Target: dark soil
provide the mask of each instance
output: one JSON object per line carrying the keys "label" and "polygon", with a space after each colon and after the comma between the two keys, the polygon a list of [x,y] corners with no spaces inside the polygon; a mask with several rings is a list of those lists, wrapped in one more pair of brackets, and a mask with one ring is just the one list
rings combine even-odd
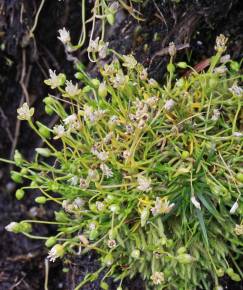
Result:
{"label": "dark soil", "polygon": [[[16,110],[26,97],[37,110],[37,118],[41,120],[46,124],[50,124],[52,120],[44,115],[43,110],[42,99],[47,95],[47,90],[42,81],[47,77],[49,68],[64,71],[71,76],[73,64],[67,60],[63,47],[57,39],[57,30],[65,26],[71,30],[72,38],[77,41],[80,31],[80,19],[81,9],[79,0],[51,1],[46,1],[40,15],[38,23],[32,38],[27,37],[32,25],[41,0],[0,0],[0,157],[11,158],[16,147],[28,158],[32,158],[35,146],[40,142],[24,123],[19,123],[16,119]],[[128,53],[133,52],[139,61],[149,68],[150,76],[162,81],[168,57],[165,53],[161,56],[155,56],[173,40],[177,45],[190,43],[191,48],[178,51],[177,60],[186,60],[193,64],[212,56],[215,38],[218,34],[223,33],[230,37],[229,46],[229,52],[234,59],[241,59],[243,55],[243,11],[241,0],[203,0],[181,1],[178,5],[169,0],[149,0],[146,8],[141,5],[136,7],[144,15],[145,21],[138,22],[125,12],[118,12],[117,23],[114,27],[107,28],[107,39],[112,47],[122,53]],[[35,290],[44,289],[45,269],[44,264],[46,253],[43,249],[41,242],[29,240],[21,235],[15,235],[5,232],[4,227],[10,222],[32,217],[34,213],[43,220],[51,216],[51,209],[47,212],[41,207],[36,207],[34,202],[35,192],[20,202],[15,200],[14,193],[17,187],[10,181],[9,172],[11,167],[1,163],[0,170],[0,289]],[[67,259],[64,266],[59,261],[50,265],[49,280],[49,290],[63,289],[68,290],[73,290],[75,284],[82,279],[88,271],[96,271],[98,263],[94,254],[89,255],[73,260]],[[222,282],[226,289],[233,290],[243,289],[242,284],[230,282],[226,277]],[[142,282],[138,279],[126,282],[129,290],[142,289]],[[83,287],[84,290],[100,289],[98,281]],[[52,230],[45,227],[38,227],[35,231],[41,235],[45,235]],[[76,53],[77,57],[87,64],[87,58],[84,50]],[[91,74],[97,74],[96,67],[88,64],[88,69]],[[63,272],[63,266],[70,268],[68,273]],[[115,285],[110,281],[110,289],[116,289]],[[94,1],[88,1],[90,6]]]}

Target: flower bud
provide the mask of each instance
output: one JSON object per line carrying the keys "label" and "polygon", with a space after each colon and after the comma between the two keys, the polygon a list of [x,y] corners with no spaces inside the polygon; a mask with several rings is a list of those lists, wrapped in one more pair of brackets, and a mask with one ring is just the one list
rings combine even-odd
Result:
{"label": "flower bud", "polygon": [[32,227],[30,223],[25,222],[21,222],[19,223],[20,227],[20,232],[23,232],[28,233],[32,231]]}
{"label": "flower bud", "polygon": [[19,200],[23,199],[23,198],[25,194],[24,190],[22,189],[18,189],[15,194],[17,200]]}
{"label": "flower bud", "polygon": [[14,156],[14,160],[17,166],[20,166],[23,162],[23,158],[21,153],[17,150],[15,150]]}
{"label": "flower bud", "polygon": [[184,69],[188,67],[187,63],[185,62],[178,62],[176,65],[180,68]]}
{"label": "flower bud", "polygon": [[99,97],[104,98],[107,96],[107,87],[105,83],[102,83],[99,85],[98,92]]}
{"label": "flower bud", "polygon": [[167,65],[167,71],[170,73],[174,73],[175,69],[175,68],[174,64],[170,63]]}
{"label": "flower bud", "polygon": [[240,70],[240,64],[239,63],[235,61],[231,61],[230,66],[231,69],[237,72],[238,71]]}
{"label": "flower bud", "polygon": [[92,79],[91,81],[92,85],[96,88],[98,88],[100,84],[100,81],[97,79]]}
{"label": "flower bud", "polygon": [[239,173],[236,175],[236,179],[242,183],[243,183],[243,173]]}
{"label": "flower bud", "polygon": [[102,281],[101,281],[100,285],[101,289],[108,290],[109,288],[109,286],[106,282]]}
{"label": "flower bud", "polygon": [[89,93],[91,91],[91,87],[88,85],[86,86],[82,89],[83,93]]}
{"label": "flower bud", "polygon": [[52,108],[48,105],[45,106],[45,111],[48,115],[52,115],[54,112]]}
{"label": "flower bud", "polygon": [[35,151],[40,155],[44,157],[50,157],[51,156],[51,152],[50,149],[46,148],[36,148]]}
{"label": "flower bud", "polygon": [[46,138],[50,138],[50,129],[41,123],[37,121],[36,124],[37,124],[39,128],[38,132],[39,130],[40,135]]}
{"label": "flower bud", "polygon": [[108,22],[111,26],[114,25],[115,19],[115,17],[113,13],[108,13],[110,14],[106,15],[106,18]]}
{"label": "flower bud", "polygon": [[52,247],[55,243],[56,245],[57,240],[56,237],[52,237],[54,236],[50,237],[46,240],[45,245],[45,246],[49,248],[50,247]]}
{"label": "flower bud", "polygon": [[35,202],[41,204],[45,204],[47,200],[46,197],[42,196],[38,196],[40,197],[35,198]]}
{"label": "flower bud", "polygon": [[179,263],[183,264],[187,264],[191,263],[195,261],[195,258],[193,257],[189,254],[183,253],[185,254],[181,254],[176,257],[176,259],[177,259]]}
{"label": "flower bud", "polygon": [[23,182],[23,179],[20,173],[15,171],[11,171],[11,178],[15,183],[19,183],[19,184]]}
{"label": "flower bud", "polygon": [[20,231],[20,224],[16,222],[12,222],[10,223],[6,226],[5,227],[6,230],[10,232],[19,233]]}
{"label": "flower bud", "polygon": [[98,237],[98,230],[96,229],[94,229],[90,231],[89,236],[89,240],[93,241],[94,240]]}
{"label": "flower bud", "polygon": [[131,257],[135,258],[133,259],[138,259],[140,256],[140,250],[136,249],[134,249],[131,253]]}
{"label": "flower bud", "polygon": [[181,158],[185,160],[186,159],[188,158],[190,154],[189,153],[188,151],[183,151],[181,154]]}
{"label": "flower bud", "polygon": [[184,254],[186,251],[186,247],[180,247],[177,251],[178,254]]}
{"label": "flower bud", "polygon": [[114,261],[113,257],[111,253],[108,253],[103,259],[103,263],[107,266],[111,266],[112,265]]}

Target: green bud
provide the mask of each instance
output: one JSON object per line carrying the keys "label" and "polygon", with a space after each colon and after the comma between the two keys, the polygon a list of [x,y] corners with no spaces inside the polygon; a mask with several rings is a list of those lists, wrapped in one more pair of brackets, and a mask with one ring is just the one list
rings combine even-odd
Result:
{"label": "green bud", "polygon": [[177,251],[178,254],[184,254],[186,251],[186,247],[180,247]]}
{"label": "green bud", "polygon": [[103,259],[103,263],[107,266],[111,266],[112,265],[114,261],[113,257],[111,253],[108,253]]}
{"label": "green bud", "polygon": [[45,246],[49,248],[50,247],[52,247],[55,243],[56,245],[57,240],[56,237],[50,237],[46,240],[45,245]]}
{"label": "green bud", "polygon": [[50,157],[51,156],[51,152],[50,149],[46,148],[36,148],[35,151],[40,155],[46,157]]}
{"label": "green bud", "polygon": [[86,86],[82,89],[83,93],[88,93],[93,89],[88,85]]}
{"label": "green bud", "polygon": [[105,282],[103,280],[100,284],[100,287],[105,290],[108,290],[109,289],[109,285]]}
{"label": "green bud", "polygon": [[134,249],[131,253],[131,257],[135,258],[133,259],[138,259],[140,256],[140,250],[136,249]]}
{"label": "green bud", "polygon": [[45,106],[45,111],[48,115],[52,115],[54,112],[52,108],[48,105]]}
{"label": "green bud", "polygon": [[97,79],[92,79],[91,81],[92,85],[96,88],[98,88],[100,84],[100,81]]}
{"label": "green bud", "polygon": [[39,128],[38,132],[39,130],[40,135],[46,138],[50,138],[50,129],[38,121],[35,123],[37,124]]}
{"label": "green bud", "polygon": [[188,67],[187,63],[185,62],[178,62],[176,65],[180,68],[184,69]]}
{"label": "green bud", "polygon": [[7,231],[15,233],[19,233],[21,231],[20,228],[21,228],[19,223],[15,222],[12,222],[8,224],[5,228]]}
{"label": "green bud", "polygon": [[174,73],[175,69],[175,68],[174,64],[170,63],[167,65],[167,71],[170,73]]}
{"label": "green bud", "polygon": [[234,275],[234,271],[233,268],[230,268],[230,267],[226,269],[226,272],[230,277],[233,273]]}
{"label": "green bud", "polygon": [[69,272],[69,268],[65,267],[62,269],[63,274],[64,273],[68,273]]}
{"label": "green bud", "polygon": [[181,158],[183,159],[187,159],[189,156],[190,155],[188,151],[183,151],[181,154]]}
{"label": "green bud", "polygon": [[176,257],[177,261],[182,264],[187,264],[191,263],[195,261],[195,258],[193,257],[189,254],[183,253],[185,254],[181,254]]}
{"label": "green bud", "polygon": [[211,77],[209,80],[209,87],[211,88],[215,88],[216,87],[218,83],[218,79],[214,77]]}
{"label": "green bud", "polygon": [[15,171],[11,171],[11,179],[16,183],[20,183],[18,184],[23,183],[23,179],[20,173]]}
{"label": "green bud", "polygon": [[106,15],[106,18],[108,22],[111,26],[113,25],[115,21],[115,17],[113,13],[108,13],[110,14]]}
{"label": "green bud", "polygon": [[20,227],[20,232],[24,232],[28,233],[32,231],[32,225],[29,223],[25,222],[21,222],[19,223]]}
{"label": "green bud", "polygon": [[18,189],[15,194],[17,200],[19,200],[23,199],[23,198],[25,194],[24,190],[22,189]]}
{"label": "green bud", "polygon": [[42,196],[37,197],[35,198],[35,202],[41,204],[45,204],[47,200],[46,197]]}
{"label": "green bud", "polygon": [[240,64],[239,63],[235,61],[231,61],[230,66],[231,69],[237,72],[238,71],[240,70]]}
{"label": "green bud", "polygon": [[82,80],[83,78],[83,74],[84,73],[79,72],[75,73],[75,78],[79,80]]}
{"label": "green bud", "polygon": [[222,268],[216,270],[216,275],[219,277],[223,277],[224,275],[224,269]]}
{"label": "green bud", "polygon": [[43,99],[43,101],[46,105],[50,105],[53,104],[53,100],[54,101],[52,97],[48,96],[47,97]]}
{"label": "green bud", "polygon": [[17,166],[23,165],[22,164],[23,162],[23,158],[21,153],[17,150],[15,150],[14,156],[14,160]]}
{"label": "green bud", "polygon": [[108,92],[107,91],[107,87],[105,83],[102,83],[99,85],[98,92],[99,97],[104,98],[106,97]]}
{"label": "green bud", "polygon": [[235,273],[231,275],[230,278],[234,281],[238,282],[242,280],[241,279],[239,275]]}
{"label": "green bud", "polygon": [[121,286],[117,287],[117,289],[115,290],[123,290]]}
{"label": "green bud", "polygon": [[94,239],[95,241],[98,236],[98,230],[96,229],[94,229],[90,231],[89,236],[89,240],[93,241]]}
{"label": "green bud", "polygon": [[239,173],[236,175],[236,179],[242,183],[243,183],[243,173]]}
{"label": "green bud", "polygon": [[28,174],[28,169],[27,168],[23,168],[20,170],[20,174],[23,176],[27,174]]}

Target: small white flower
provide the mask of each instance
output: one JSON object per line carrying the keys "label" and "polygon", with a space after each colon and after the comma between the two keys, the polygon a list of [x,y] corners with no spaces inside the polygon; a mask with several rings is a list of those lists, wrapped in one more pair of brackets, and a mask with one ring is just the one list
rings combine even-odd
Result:
{"label": "small white flower", "polygon": [[56,72],[50,69],[49,68],[49,72],[50,78],[44,81],[47,85],[51,86],[52,89],[54,89],[61,86],[65,83],[65,78],[66,78],[64,74],[60,74],[56,75]]}
{"label": "small white flower", "polygon": [[239,206],[238,202],[236,201],[232,206],[230,210],[230,214],[234,214],[235,213]]}
{"label": "small white flower", "polygon": [[103,141],[105,144],[109,144],[111,142],[113,135],[114,137],[114,132],[109,132],[103,140]]}
{"label": "small white flower", "polygon": [[218,37],[217,35],[216,41],[215,50],[222,53],[223,52],[225,51],[227,47],[226,48],[226,44],[228,40],[229,39],[222,34],[221,33]]}
{"label": "small white flower", "polygon": [[96,202],[96,207],[98,211],[103,211],[105,207],[104,203],[99,201]]}
{"label": "small white flower", "polygon": [[74,114],[70,115],[63,120],[65,124],[66,125],[70,125],[77,121],[77,116],[74,112]]}
{"label": "small white flower", "polygon": [[6,226],[5,227],[6,230],[10,232],[15,232],[16,231],[16,227],[17,229],[19,224],[16,222],[12,222],[10,223]]}
{"label": "small white flower", "polygon": [[119,121],[118,116],[114,115],[112,115],[109,120],[108,123],[108,125],[111,125],[109,126],[119,124]]}
{"label": "small white flower", "polygon": [[141,80],[147,80],[148,76],[147,69],[143,68],[143,69],[140,73],[139,75]]}
{"label": "small white flower", "polygon": [[89,184],[88,180],[84,179],[85,178],[80,178],[79,183],[80,188],[83,189],[87,189],[89,185]]}
{"label": "small white flower", "polygon": [[78,177],[77,176],[73,176],[70,180],[69,178],[69,181],[72,186],[76,186],[78,183]]}
{"label": "small white flower", "polygon": [[235,83],[230,89],[229,87],[229,91],[233,94],[237,96],[242,96],[243,94],[243,89],[240,87]]}
{"label": "small white flower", "polygon": [[122,152],[124,153],[122,154],[124,159],[126,160],[127,159],[130,157],[131,157],[131,151],[130,150],[126,150]]}
{"label": "small white flower", "polygon": [[165,281],[164,274],[163,272],[155,272],[155,274],[154,272],[150,278],[152,281],[154,285],[159,285],[163,283]]}
{"label": "small white flower", "polygon": [[58,38],[64,45],[69,44],[71,40],[70,36],[70,32],[64,27],[64,28],[58,30],[59,34]]}
{"label": "small white flower", "polygon": [[122,87],[125,83],[126,82],[126,78],[121,70],[120,69],[116,75],[114,75],[116,76],[111,78],[111,82],[113,83],[114,88],[118,88]]}
{"label": "small white flower", "polygon": [[146,100],[145,99],[145,103],[151,107],[154,107],[157,103],[159,99],[157,96],[153,96],[151,97]]}
{"label": "small white flower", "polygon": [[91,39],[89,45],[87,49],[88,52],[98,52],[99,48],[99,37],[98,37],[94,40]]}
{"label": "small white flower", "polygon": [[160,214],[166,214],[170,212],[173,208],[176,205],[173,203],[169,204],[171,203],[167,200],[167,197],[162,198],[158,197],[156,197],[155,205],[152,209],[151,207],[151,211],[154,216]]}
{"label": "small white flower", "polygon": [[111,248],[111,249],[116,247],[116,241],[113,239],[109,239],[107,242],[108,247]]}
{"label": "small white flower", "polygon": [[96,229],[96,223],[92,222],[89,224],[89,229],[92,230]]}
{"label": "small white flower", "polygon": [[73,81],[66,81],[66,84],[65,91],[67,94],[68,95],[72,97],[74,97],[80,94],[81,93],[81,89],[78,88],[78,84],[75,84],[75,85],[71,82]]}
{"label": "small white flower", "polygon": [[167,100],[164,106],[164,108],[167,112],[168,111],[172,110],[173,106],[174,108],[175,102],[173,99],[169,99],[168,102]]}
{"label": "small white flower", "polygon": [[135,59],[133,55],[123,55],[124,61],[123,66],[129,68],[129,69],[133,69],[135,68],[137,64],[137,60]]}
{"label": "small white flower", "polygon": [[34,108],[29,108],[28,104],[26,103],[24,103],[21,107],[17,109],[18,116],[16,117],[20,120],[30,120],[34,113]]}
{"label": "small white flower", "polygon": [[175,42],[171,42],[169,43],[168,52],[170,56],[174,56],[176,53],[176,47],[174,43]]}
{"label": "small white flower", "polygon": [[217,121],[219,119],[220,115],[220,111],[218,109],[214,109],[213,112],[212,119],[211,117],[212,121]]}
{"label": "small white flower", "polygon": [[112,177],[113,175],[113,173],[111,169],[105,164],[101,164],[100,167],[100,168],[105,176],[108,178]]}
{"label": "small white flower", "polygon": [[234,132],[233,135],[235,137],[243,137],[243,133],[239,132]]}
{"label": "small white flower", "polygon": [[240,224],[236,224],[234,230],[237,236],[238,235],[243,235],[243,225],[242,224],[238,225]]}
{"label": "small white flower", "polygon": [[196,207],[196,208],[201,210],[201,206],[199,201],[198,203],[198,200],[194,197],[196,196],[192,196],[191,199],[192,204]]}
{"label": "small white flower", "polygon": [[54,125],[53,131],[56,136],[55,135],[54,139],[58,139],[64,136],[65,134],[65,129],[63,125],[56,125],[55,127]]}
{"label": "small white flower", "polygon": [[77,197],[73,202],[74,207],[77,209],[78,209],[82,208],[85,204],[85,200],[79,197]]}
{"label": "small white flower", "polygon": [[145,176],[139,175],[137,179],[138,185],[137,189],[141,191],[143,191],[147,192],[151,190],[151,179],[149,178],[143,177]]}
{"label": "small white flower", "polygon": [[108,47],[109,43],[108,42],[106,43],[100,43],[98,47],[98,53],[100,58],[103,59],[107,56],[108,52]]}
{"label": "small white flower", "polygon": [[100,151],[102,152],[99,152],[96,154],[97,158],[101,160],[102,161],[106,161],[108,159],[109,155],[109,153],[104,151]]}
{"label": "small white flower", "polygon": [[99,178],[99,174],[97,170],[89,169],[88,172],[88,178],[93,181],[97,181]]}
{"label": "small white flower", "polygon": [[222,66],[217,67],[213,70],[214,72],[215,73],[222,74],[226,73],[228,69],[227,68],[225,65],[220,65]]}
{"label": "small white flower", "polygon": [[231,58],[229,54],[225,55],[220,58],[220,62],[222,63],[226,63],[226,62],[230,61]]}
{"label": "small white flower", "polygon": [[52,262],[55,262],[56,259],[60,257],[63,257],[64,253],[64,247],[62,245],[58,244],[56,244],[56,245],[52,247],[48,254],[47,258]]}

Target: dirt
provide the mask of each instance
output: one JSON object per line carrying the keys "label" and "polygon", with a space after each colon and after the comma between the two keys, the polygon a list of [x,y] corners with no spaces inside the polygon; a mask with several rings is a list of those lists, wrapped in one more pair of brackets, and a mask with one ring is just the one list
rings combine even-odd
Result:
{"label": "dirt", "polygon": [[[11,158],[16,147],[30,160],[33,156],[34,148],[39,145],[39,141],[26,125],[16,120],[16,110],[27,97],[31,104],[37,108],[37,118],[47,124],[51,123],[52,119],[44,115],[42,101],[48,92],[42,81],[47,77],[49,68],[67,72],[68,77],[72,75],[73,63],[67,60],[63,47],[57,39],[57,30],[65,26],[71,30],[72,39],[77,40],[80,33],[80,18],[81,12],[80,1],[76,0],[54,1],[46,1],[40,14],[33,38],[28,36],[34,21],[41,0],[0,0],[0,153],[0,157]],[[136,6],[146,20],[139,22],[126,12],[119,12],[117,16],[117,24],[113,27],[107,27],[107,40],[113,48],[122,53],[134,53],[137,59],[149,68],[150,76],[162,82],[168,59],[168,55],[155,56],[167,47],[170,41],[174,41],[178,46],[190,42],[190,49],[179,50],[177,54],[177,60],[186,60],[194,65],[212,55],[215,38],[218,34],[223,33],[230,37],[229,46],[229,52],[234,59],[242,59],[243,33],[243,12],[241,0],[205,0],[181,1],[177,4],[170,0],[150,1],[147,6],[141,5]],[[36,193],[34,192],[20,202],[14,198],[14,193],[17,187],[10,181],[9,172],[12,167],[0,162],[0,290],[7,290],[13,289],[22,290],[29,289],[33,290],[44,289],[46,252],[43,248],[41,242],[30,240],[20,235],[14,235],[5,231],[4,227],[10,222],[32,217],[34,212],[39,218],[48,219],[52,214],[52,208],[47,211],[42,207],[35,208],[34,198]],[[50,264],[49,277],[49,290],[63,289],[72,290],[88,271],[95,271],[98,267],[97,257],[93,253],[76,259],[67,259],[64,265],[60,262]],[[88,64],[85,51],[81,50],[74,55],[82,60],[91,74],[97,75],[96,66]],[[242,284],[232,282],[225,278],[221,281],[227,290],[243,289]],[[127,281],[127,289],[142,289],[141,282],[138,278],[133,281]],[[53,230],[43,226],[34,229],[36,234],[46,235]],[[84,287],[83,290],[100,289],[99,280]],[[110,289],[116,289],[115,284],[110,280]],[[93,1],[88,1],[87,14],[89,9]],[[69,267],[69,272],[65,273],[62,268]]]}

